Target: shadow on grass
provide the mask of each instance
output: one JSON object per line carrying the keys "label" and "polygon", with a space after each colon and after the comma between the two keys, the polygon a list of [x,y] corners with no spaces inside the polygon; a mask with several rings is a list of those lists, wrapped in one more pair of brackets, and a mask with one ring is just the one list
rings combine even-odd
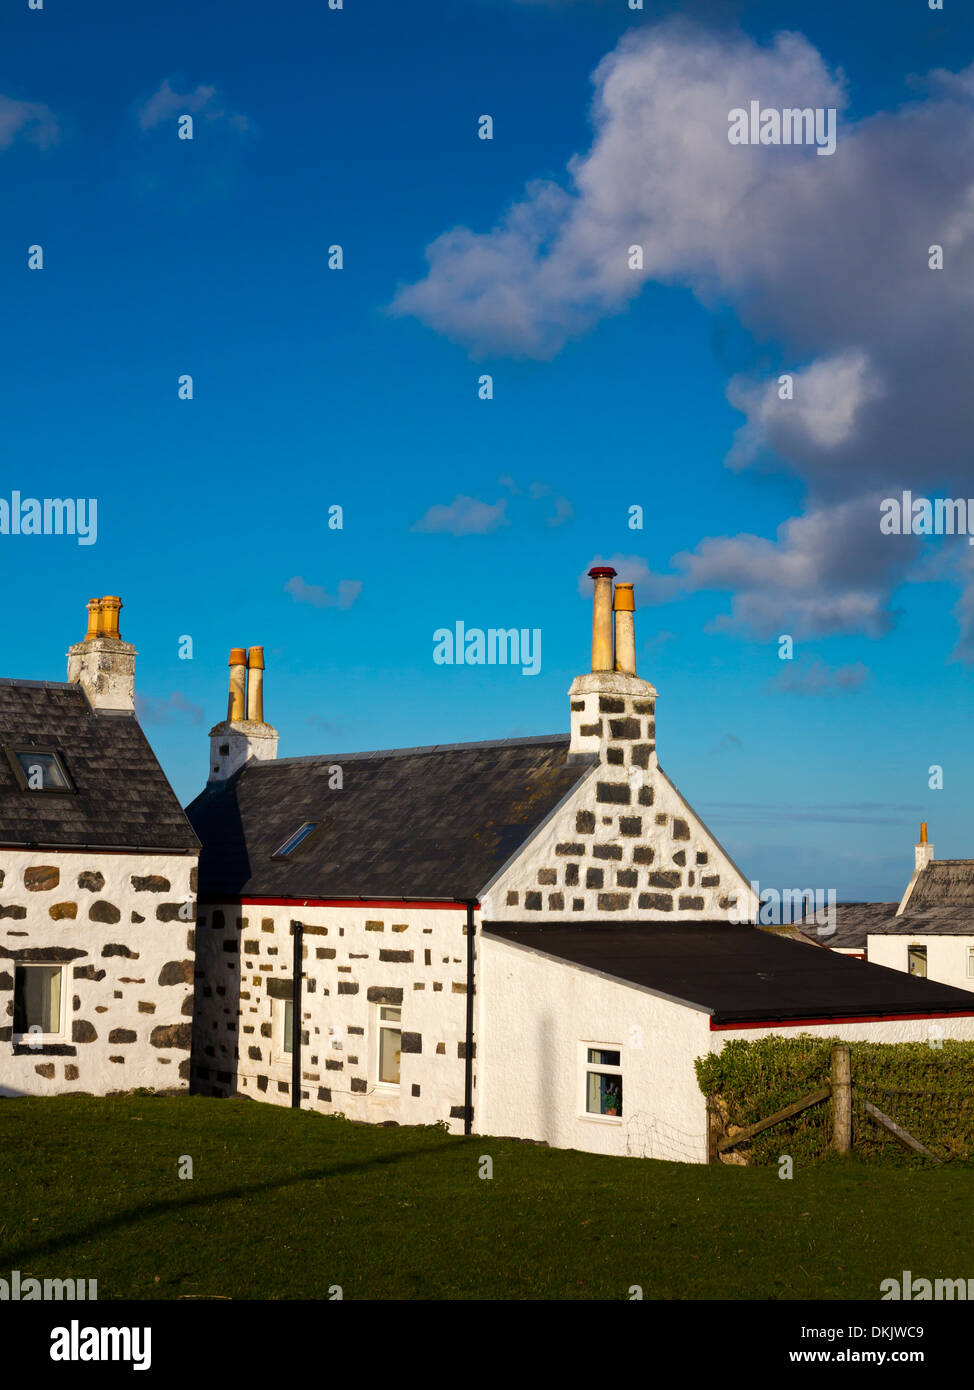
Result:
{"label": "shadow on grass", "polygon": [[249,1197],[325,1179],[396,1165],[414,1158],[476,1145],[480,1141],[472,1137],[449,1144],[442,1143],[383,1156],[293,1174],[283,1180],[241,1185],[218,1193],[160,1201],[123,1212],[68,1233],[33,1245],[25,1245],[7,1252],[4,1258],[13,1267],[14,1262],[50,1255],[133,1224],[178,1210],[202,1209],[230,1200]]}

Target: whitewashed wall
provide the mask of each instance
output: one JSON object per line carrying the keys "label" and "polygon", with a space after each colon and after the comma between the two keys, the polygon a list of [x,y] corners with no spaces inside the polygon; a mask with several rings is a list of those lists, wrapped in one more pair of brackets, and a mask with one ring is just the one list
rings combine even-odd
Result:
{"label": "whitewashed wall", "polygon": [[[198,935],[197,1019],[194,1040],[194,1088],[204,1094],[239,1095],[290,1106],[292,1058],[277,1045],[271,981],[289,982],[293,975],[292,918],[305,925],[302,994],[302,1106],[373,1123],[427,1124],[445,1122],[454,1133],[463,1131],[467,974],[465,908],[428,908],[413,906],[280,906],[201,903]],[[404,1041],[399,1088],[389,1090],[378,1082],[378,1010],[383,1001],[400,1007]]]}
{"label": "whitewashed wall", "polygon": [[[486,936],[481,942],[481,977],[478,1016],[480,1103],[475,1128],[479,1133],[544,1141],[558,1148],[705,1163],[707,1154],[706,1103],[695,1078],[694,1058],[720,1052],[731,1039],[757,1040],[771,1033],[790,1038],[804,1032],[813,1036],[892,1043],[942,1038],[974,1039],[974,1017],[739,1028],[711,1031],[708,1014],[534,951]],[[616,1047],[622,1052],[624,1117],[591,1119],[583,1113],[583,1045]]]}
{"label": "whitewashed wall", "polygon": [[[195,855],[152,855],[0,850],[0,1094],[49,1094],[77,1090],[99,1094],[144,1086],[160,1089],[188,1087],[194,971]],[[18,962],[64,964],[61,1037],[41,1048],[17,1047],[13,1040],[14,970]]]}
{"label": "whitewashed wall", "polygon": [[[623,1156],[628,1155],[701,1162],[706,1160],[706,1102],[696,1083],[692,1060],[709,1049],[709,1016],[653,994],[486,935],[482,940],[478,1025],[480,1103],[475,1126],[478,1133],[544,1141],[556,1147]],[[620,1049],[623,1074],[623,1117],[589,1118],[584,1110],[583,1073],[584,1047],[600,1045]]]}
{"label": "whitewashed wall", "polygon": [[974,935],[917,934],[913,936],[885,934],[870,934],[867,939],[867,958],[870,962],[906,972],[908,968],[907,953],[911,943],[927,947],[927,977],[938,982],[974,992],[974,978],[968,972],[969,951],[974,947]]}

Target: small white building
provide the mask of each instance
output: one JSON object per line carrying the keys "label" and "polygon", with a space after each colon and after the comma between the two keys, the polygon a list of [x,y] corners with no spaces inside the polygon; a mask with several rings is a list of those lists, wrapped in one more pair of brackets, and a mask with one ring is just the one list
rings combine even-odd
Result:
{"label": "small white building", "polygon": [[69,650],[67,683],[0,679],[0,1095],[47,1094],[77,1090],[98,1094],[144,1086],[163,1089],[188,1088],[193,1001],[195,888],[198,842],[134,715],[135,648],[119,638],[119,598],[90,601],[88,635]]}
{"label": "small white building", "polygon": [[201,843],[193,1076],[195,1088],[211,1095],[239,1095],[381,1123],[431,1124],[529,1138],[593,1151],[704,1160],[707,1121],[692,1062],[730,1037],[800,1029],[882,1040],[923,1037],[933,1018],[949,1037],[974,1037],[974,1001],[959,992],[852,961],[751,927],[759,907],[751,885],[659,766],[656,749],[656,689],[635,674],[632,585],[612,585],[614,570],[594,569],[592,670],[572,682],[568,735],[290,759],[277,759],[277,733],[263,718],[263,651],[232,650],[228,718],[211,731],[210,782],[187,811]]}
{"label": "small white building", "polygon": [[838,952],[969,991],[974,991],[974,860],[936,860],[925,822],[915,849],[915,867],[900,902],[837,904],[835,910],[835,932],[825,937],[812,923],[803,929],[807,937]]}

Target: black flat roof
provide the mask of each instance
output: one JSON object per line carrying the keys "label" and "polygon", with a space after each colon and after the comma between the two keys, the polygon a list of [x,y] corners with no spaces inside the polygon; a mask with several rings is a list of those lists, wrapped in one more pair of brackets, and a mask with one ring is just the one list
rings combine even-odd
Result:
{"label": "black flat roof", "polygon": [[649,989],[709,1012],[714,1023],[864,1017],[912,1014],[974,1013],[974,993],[825,950],[809,950],[805,943],[774,936],[757,928],[720,921],[669,923],[591,921],[554,924],[485,922],[485,935]]}

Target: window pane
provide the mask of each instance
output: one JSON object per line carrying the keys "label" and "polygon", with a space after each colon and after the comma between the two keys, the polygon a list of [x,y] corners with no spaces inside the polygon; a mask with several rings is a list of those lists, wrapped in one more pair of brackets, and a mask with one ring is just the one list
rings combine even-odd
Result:
{"label": "window pane", "polygon": [[275,858],[289,855],[315,828],[316,823],[305,823],[287,839],[275,853]]}
{"label": "window pane", "polygon": [[388,1006],[380,1006],[380,1020],[396,1023],[401,1022],[401,1008]]}
{"label": "window pane", "polygon": [[620,1052],[601,1049],[596,1049],[590,1048],[588,1051],[588,1059],[589,1063],[606,1066],[620,1066]]}
{"label": "window pane", "polygon": [[589,1113],[618,1116],[622,1116],[622,1078],[618,1075],[591,1072],[587,1072],[586,1094],[586,1108]]}
{"label": "window pane", "polygon": [[927,975],[927,948],[923,946],[909,946],[908,951],[908,969],[910,974],[923,977]]}
{"label": "window pane", "polygon": [[32,1027],[46,1034],[56,1034],[60,1029],[61,968],[56,966],[18,966],[15,970],[14,1031],[18,1033],[27,1033]]}
{"label": "window pane", "polygon": [[69,785],[67,778],[55,755],[51,753],[29,751],[16,753],[16,757],[27,780],[29,789],[34,790],[52,789],[56,788],[67,789]]}
{"label": "window pane", "polygon": [[285,1000],[284,1005],[283,1038],[283,1051],[288,1054],[293,1052],[293,1000]]}
{"label": "window pane", "polygon": [[383,1026],[379,1029],[379,1081],[389,1084],[398,1084],[400,1080],[400,1064],[401,1030]]}

